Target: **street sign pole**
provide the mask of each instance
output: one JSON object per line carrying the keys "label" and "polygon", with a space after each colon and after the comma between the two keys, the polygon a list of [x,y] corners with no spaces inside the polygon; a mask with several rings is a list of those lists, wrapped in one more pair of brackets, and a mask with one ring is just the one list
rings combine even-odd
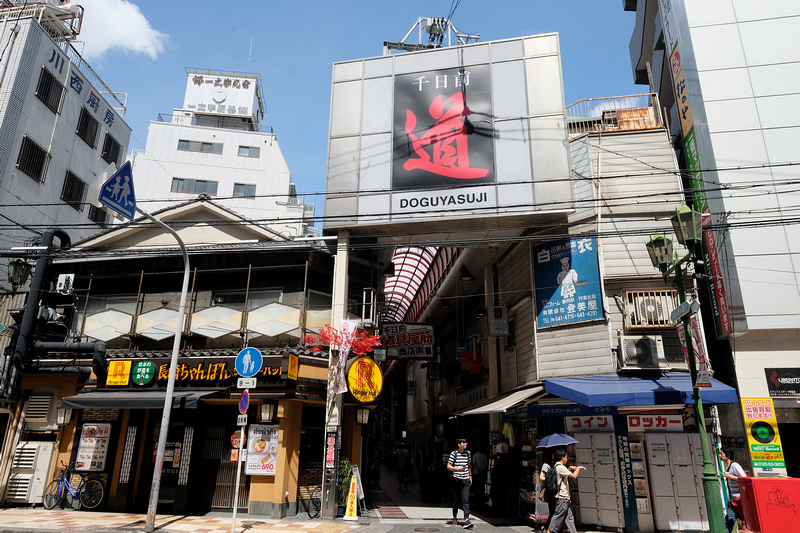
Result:
{"label": "street sign pole", "polygon": [[240,434],[236,467],[236,472],[235,487],[233,509],[231,531],[231,533],[235,533],[238,507],[239,491],[241,475],[241,469],[243,444],[245,439],[245,425],[240,425]]}

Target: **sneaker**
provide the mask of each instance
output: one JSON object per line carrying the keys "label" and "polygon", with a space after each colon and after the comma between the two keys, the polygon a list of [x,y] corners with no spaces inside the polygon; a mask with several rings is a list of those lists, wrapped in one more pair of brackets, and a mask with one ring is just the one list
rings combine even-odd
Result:
{"label": "sneaker", "polygon": [[452,523],[453,526],[458,527],[458,522],[457,518],[453,518]]}
{"label": "sneaker", "polygon": [[462,527],[462,528],[467,529],[471,529],[475,526],[474,525],[471,521],[467,520],[466,520]]}

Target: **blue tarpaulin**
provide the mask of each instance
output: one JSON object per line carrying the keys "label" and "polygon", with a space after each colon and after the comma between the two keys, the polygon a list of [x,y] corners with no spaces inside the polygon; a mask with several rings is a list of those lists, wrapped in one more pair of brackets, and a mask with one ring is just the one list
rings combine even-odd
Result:
{"label": "blue tarpaulin", "polygon": [[[606,406],[658,405],[694,403],[691,378],[688,374],[666,374],[656,377],[642,377],[611,375],[603,375],[568,378],[548,379],[545,384],[546,392],[580,404],[593,407]],[[736,390],[712,378],[710,387],[701,388],[701,399],[704,404],[738,403]]]}

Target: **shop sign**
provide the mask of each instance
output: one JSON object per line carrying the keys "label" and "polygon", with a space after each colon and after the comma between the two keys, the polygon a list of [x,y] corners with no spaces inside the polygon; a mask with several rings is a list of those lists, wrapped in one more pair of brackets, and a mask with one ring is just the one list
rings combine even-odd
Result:
{"label": "shop sign", "polygon": [[295,354],[289,354],[288,359],[288,370],[287,375],[289,380],[298,381],[299,365],[299,356]]}
{"label": "shop sign", "polygon": [[800,368],[765,368],[767,386],[770,397],[800,396]]}
{"label": "shop sign", "polygon": [[752,465],[755,471],[754,476],[764,473],[771,475],[787,476],[785,461],[775,415],[775,408],[771,398],[742,398],[741,402]]}
{"label": "shop sign", "polygon": [[617,413],[617,407],[611,406],[592,407],[580,405],[542,405],[531,403],[526,406],[522,406],[512,409],[507,410],[503,415],[503,419],[514,418],[521,418],[541,416],[584,416],[607,415],[613,415]]}
{"label": "shop sign", "polygon": [[263,475],[274,476],[276,473],[277,453],[278,447],[278,425],[263,425],[253,424],[249,426],[248,433],[250,444],[247,455],[245,466],[245,474],[250,475]]}
{"label": "shop sign", "polygon": [[83,425],[79,442],[75,467],[76,471],[89,472],[94,472],[103,471],[105,467],[109,443],[111,428],[111,424],[106,423],[97,424],[93,423]]}
{"label": "shop sign", "polygon": [[325,468],[331,469],[335,468],[336,452],[336,433],[328,432],[326,440]]}
{"label": "shop sign", "polygon": [[108,373],[106,380],[106,386],[128,386],[131,372],[131,361],[110,361]]}
{"label": "shop sign", "polygon": [[[700,388],[711,387],[709,368],[704,345],[704,340],[697,313],[690,318],[689,322],[692,335],[694,356],[697,362],[697,373],[694,385],[694,388]],[[676,329],[683,349],[685,360],[689,365],[686,331],[683,323],[679,323]]]}
{"label": "shop sign", "polygon": [[684,432],[683,420],[681,415],[653,414],[651,415],[627,415],[627,425],[628,431],[633,433],[652,432]]}
{"label": "shop sign", "polygon": [[565,418],[566,430],[568,433],[575,432],[614,432],[614,425],[612,416],[570,416]]}
{"label": "shop sign", "polygon": [[[177,387],[220,387],[235,386],[236,382],[235,362],[233,358],[220,359],[185,357],[179,359],[175,378]],[[131,360],[121,361],[117,360],[109,362],[109,374],[106,382],[107,386],[129,386],[131,379],[138,387],[152,383],[155,388],[161,388],[166,387],[171,361],[167,358],[160,358],[143,361],[136,361],[132,370],[131,365],[135,363]],[[283,382],[282,369],[282,357],[273,357],[271,365],[268,359],[255,376],[259,384],[275,384]],[[152,377],[148,377],[152,370]]]}
{"label": "shop sign", "polygon": [[[241,430],[237,430],[232,433],[231,438],[231,447],[238,449],[240,446],[240,441],[242,434]],[[247,440],[245,436],[245,440],[242,444],[242,448],[246,444]]]}
{"label": "shop sign", "polygon": [[633,531],[638,531],[638,522],[636,496],[634,485],[634,479],[629,438],[623,426],[621,432],[616,435],[617,460],[620,473],[623,512],[625,518],[626,530]]}
{"label": "shop sign", "polygon": [[602,319],[604,315],[603,310],[597,247],[597,242],[594,236],[577,236],[572,238],[552,242],[534,247],[537,318],[537,324],[539,328],[558,326]]}
{"label": "shop sign", "polygon": [[351,393],[359,402],[366,403],[370,402],[376,399],[382,390],[382,373],[380,368],[373,360],[366,356],[362,356],[355,359],[351,360],[347,375],[348,386]]}
{"label": "shop sign", "polygon": [[155,376],[156,369],[154,364],[149,361],[138,361],[133,366],[131,374],[132,382],[136,385],[143,386],[149,384]]}
{"label": "shop sign", "polygon": [[383,326],[382,337],[386,347],[388,359],[433,359],[433,345],[434,341],[433,326],[429,324],[390,323]]}

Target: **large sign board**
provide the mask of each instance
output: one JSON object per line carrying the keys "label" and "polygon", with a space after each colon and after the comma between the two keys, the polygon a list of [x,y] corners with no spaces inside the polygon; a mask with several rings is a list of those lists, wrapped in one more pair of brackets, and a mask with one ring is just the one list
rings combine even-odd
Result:
{"label": "large sign board", "polygon": [[755,477],[787,476],[787,471],[775,414],[775,408],[771,398],[742,398],[741,401],[749,450]]}
{"label": "large sign board", "polygon": [[278,441],[279,425],[267,425],[251,424],[248,429],[248,451],[245,466],[245,474],[250,475],[267,475],[274,476],[276,473],[276,468],[278,449]]}
{"label": "large sign board", "polygon": [[387,359],[432,359],[434,339],[433,326],[429,324],[397,323],[388,323],[383,326],[382,336],[387,352]]}
{"label": "large sign board", "polygon": [[765,368],[767,386],[770,397],[800,397],[800,368]]}
{"label": "large sign board", "polygon": [[559,326],[600,319],[604,318],[596,236],[591,236],[578,236],[548,243],[534,247],[534,269],[537,316],[537,324],[539,328]]}
{"label": "large sign board", "polygon": [[533,207],[547,205],[559,209],[569,207],[572,197],[558,35],[552,34],[334,63],[326,192],[326,230],[346,228],[356,232],[391,231],[399,222],[407,229],[455,228],[459,229],[517,227],[520,221],[554,214]]}
{"label": "large sign board", "polygon": [[253,118],[258,123],[264,114],[262,103],[258,97],[258,77],[254,75],[189,70],[183,108],[201,114],[212,114]]}

